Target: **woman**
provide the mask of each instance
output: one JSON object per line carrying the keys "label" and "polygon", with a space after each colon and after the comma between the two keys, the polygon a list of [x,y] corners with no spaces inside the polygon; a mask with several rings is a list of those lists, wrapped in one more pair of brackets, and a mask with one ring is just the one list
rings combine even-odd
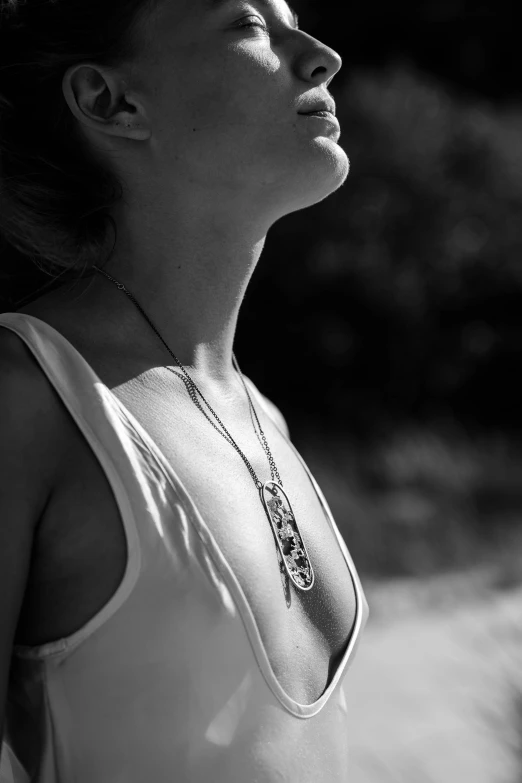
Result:
{"label": "woman", "polygon": [[[347,706],[342,685],[369,611],[356,570],[316,484],[288,439],[281,414],[239,372],[233,361],[233,339],[240,304],[270,227],[284,215],[322,200],[343,183],[349,170],[327,86],[342,65],[338,54],[302,31],[285,0],[4,0],[1,40],[2,231],[7,244],[55,275],[56,286],[16,312],[0,315],[0,623],[0,700],[4,729],[4,772],[19,780],[77,783],[347,781]],[[266,302],[267,355],[278,349],[274,303]]]}

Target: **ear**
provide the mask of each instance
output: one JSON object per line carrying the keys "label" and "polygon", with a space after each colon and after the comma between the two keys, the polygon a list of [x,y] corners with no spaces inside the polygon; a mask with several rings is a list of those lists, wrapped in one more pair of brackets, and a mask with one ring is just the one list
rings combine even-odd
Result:
{"label": "ear", "polygon": [[129,92],[122,77],[113,70],[102,66],[81,64],[69,68],[63,77],[62,86],[64,97],[73,114],[84,126],[101,133],[108,135],[142,141],[149,139],[151,132],[144,108],[136,97]]}

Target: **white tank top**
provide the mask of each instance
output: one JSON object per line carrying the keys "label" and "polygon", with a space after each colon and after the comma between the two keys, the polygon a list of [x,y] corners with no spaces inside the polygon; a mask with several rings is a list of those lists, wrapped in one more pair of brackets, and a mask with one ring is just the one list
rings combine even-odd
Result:
{"label": "white tank top", "polygon": [[[127,539],[128,558],[124,578],[109,602],[82,628],[70,636],[39,647],[14,648],[9,688],[0,783],[249,783],[345,783],[349,780],[347,707],[342,684],[368,616],[368,608],[357,572],[322,494],[304,463],[350,572],[356,596],[356,615],[349,644],[324,693],[312,704],[299,704],[284,690],[275,675],[250,606],[235,575],[172,466],[140,424],[104,384],[74,347],[58,331],[31,315],[12,313],[0,315],[0,325],[14,331],[27,345],[68,410],[102,466],[118,504]],[[260,405],[278,423],[277,410],[249,383]]]}

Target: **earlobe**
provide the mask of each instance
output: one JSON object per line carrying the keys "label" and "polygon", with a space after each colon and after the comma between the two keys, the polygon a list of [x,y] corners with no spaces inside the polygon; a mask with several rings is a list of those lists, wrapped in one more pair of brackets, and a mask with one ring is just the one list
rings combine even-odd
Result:
{"label": "earlobe", "polygon": [[63,79],[62,86],[64,97],[74,116],[85,126],[100,133],[140,141],[149,139],[151,134],[144,111],[140,103],[126,93],[121,79],[114,72],[96,65],[81,64],[68,69]]}

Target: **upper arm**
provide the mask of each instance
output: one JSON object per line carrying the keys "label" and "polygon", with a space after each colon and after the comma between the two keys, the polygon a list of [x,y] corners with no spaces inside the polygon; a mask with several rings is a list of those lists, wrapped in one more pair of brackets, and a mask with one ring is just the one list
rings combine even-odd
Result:
{"label": "upper arm", "polygon": [[56,425],[59,412],[55,393],[28,350],[19,338],[8,330],[0,328],[0,739],[2,733],[7,685],[13,642],[30,566],[32,545],[36,527],[52,490],[57,474],[60,446]]}

